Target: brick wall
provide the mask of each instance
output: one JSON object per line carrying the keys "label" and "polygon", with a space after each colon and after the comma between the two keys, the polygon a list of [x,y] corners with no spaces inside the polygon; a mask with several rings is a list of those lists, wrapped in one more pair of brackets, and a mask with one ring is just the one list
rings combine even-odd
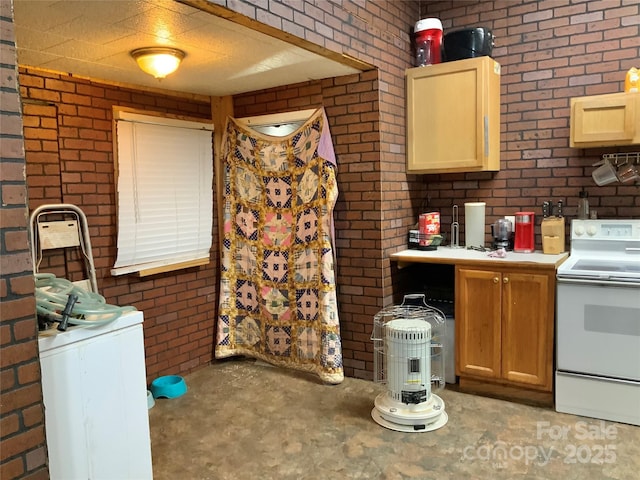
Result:
{"label": "brick wall", "polygon": [[25,181],[25,166],[23,132],[18,84],[12,15],[9,2],[1,1],[0,6],[0,101],[3,111],[0,115],[0,196],[2,200],[0,208],[0,392],[0,478],[48,478],[44,429],[44,415],[37,348],[37,334],[31,258],[28,246],[27,222],[28,217]]}
{"label": "brick wall", "polygon": [[[496,46],[493,57],[501,64],[501,171],[495,174],[488,173],[424,176],[429,209],[442,210],[445,226],[451,222],[451,204],[478,200],[487,201],[487,225],[501,216],[525,209],[541,213],[540,205],[545,200],[563,200],[566,206],[565,214],[571,217],[576,215],[578,195],[583,188],[588,192],[591,208],[604,218],[640,218],[640,188],[637,184],[596,186],[591,177],[592,165],[600,159],[603,153],[638,151],[638,147],[590,149],[569,148],[569,133],[570,97],[621,92],[626,72],[632,66],[639,66],[640,50],[640,3],[634,0],[566,1],[471,1],[426,2],[427,16],[441,17],[445,32],[468,26],[487,26],[496,34]],[[537,248],[542,248],[538,220],[537,233]],[[487,227],[487,243],[491,237]]]}
{"label": "brick wall", "polygon": [[[180,98],[117,87],[49,72],[20,69],[20,86],[24,110],[24,128],[29,206],[31,210],[45,203],[71,203],[81,208],[87,217],[99,291],[110,304],[134,306],[145,313],[144,330],[148,381],[162,374],[185,373],[209,363],[213,357],[213,337],[216,306],[218,249],[216,235],[211,255],[212,263],[207,266],[143,278],[132,276],[113,277],[109,274],[117,253],[116,200],[112,135],[112,106],[120,106],[201,118],[210,118],[211,107],[208,98]],[[64,278],[75,280],[84,277],[82,263],[72,256],[64,257],[55,253],[45,255],[42,271],[51,271]]]}
{"label": "brick wall", "polygon": [[[418,2],[398,1],[306,1],[293,2],[274,0],[267,2],[230,0],[213,2],[269,25],[332,50],[345,53],[376,66],[375,75],[369,72],[330,81],[312,83],[304,88],[314,88],[315,93],[300,91],[300,86],[291,86],[292,92],[287,93],[287,89],[275,89],[235,99],[235,115],[272,112],[318,105],[320,101],[326,107],[338,156],[338,183],[340,194],[336,207],[339,299],[346,375],[371,379],[373,370],[370,335],[373,315],[383,307],[393,301],[394,287],[388,255],[405,243],[408,226],[415,218],[423,187],[421,177],[407,178],[405,172],[405,119],[404,70],[411,65],[410,31],[418,16]],[[296,95],[302,95],[309,100],[298,100]],[[374,91],[369,91],[372,80]]]}

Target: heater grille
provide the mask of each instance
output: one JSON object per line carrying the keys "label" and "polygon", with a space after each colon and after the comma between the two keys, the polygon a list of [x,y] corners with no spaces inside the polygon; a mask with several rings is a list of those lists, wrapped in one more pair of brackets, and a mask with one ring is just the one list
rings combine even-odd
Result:
{"label": "heater grille", "polygon": [[445,425],[448,418],[444,410],[444,401],[432,392],[444,387],[444,359],[445,317],[442,311],[424,304],[424,295],[420,295],[423,305],[402,305],[385,308],[374,317],[374,327],[371,339],[374,344],[374,380],[387,385],[386,391],[377,395],[372,413],[373,419],[381,425],[394,430],[407,432],[430,431]]}
{"label": "heater grille", "polygon": [[426,384],[430,383],[436,387],[444,387],[444,360],[442,356],[442,352],[445,335],[445,315],[439,310],[429,306],[401,305],[388,307],[377,314],[374,319],[374,327],[371,338],[374,344],[374,381],[380,383],[387,384],[391,366],[397,361],[402,363],[402,379],[412,373],[416,374],[425,370],[424,363],[432,363],[432,356],[437,359],[437,368],[431,368],[429,375],[423,380]]}
{"label": "heater grille", "polygon": [[409,360],[408,358],[409,368],[409,373],[419,373],[420,371],[420,359],[418,358],[410,358]]}

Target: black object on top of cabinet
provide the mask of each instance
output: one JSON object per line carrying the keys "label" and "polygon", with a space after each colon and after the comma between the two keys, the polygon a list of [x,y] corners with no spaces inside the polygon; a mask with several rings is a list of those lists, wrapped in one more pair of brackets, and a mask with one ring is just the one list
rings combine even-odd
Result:
{"label": "black object on top of cabinet", "polygon": [[491,56],[495,38],[491,30],[483,27],[476,27],[474,28],[467,28],[447,33],[444,37],[444,60],[449,61],[486,56]]}

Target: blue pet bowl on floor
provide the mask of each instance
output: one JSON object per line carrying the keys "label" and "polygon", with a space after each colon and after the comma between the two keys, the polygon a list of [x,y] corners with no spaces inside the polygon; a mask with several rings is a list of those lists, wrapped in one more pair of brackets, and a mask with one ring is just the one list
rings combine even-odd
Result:
{"label": "blue pet bowl on floor", "polygon": [[176,398],[182,396],[187,390],[186,382],[184,381],[183,377],[175,375],[165,376],[159,377],[152,382],[150,388],[154,398]]}

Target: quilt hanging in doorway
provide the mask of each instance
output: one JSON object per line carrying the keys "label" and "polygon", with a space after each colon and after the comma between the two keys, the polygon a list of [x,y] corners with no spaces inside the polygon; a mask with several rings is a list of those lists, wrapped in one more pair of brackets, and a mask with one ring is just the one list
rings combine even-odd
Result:
{"label": "quilt hanging in doorway", "polygon": [[334,249],[332,244],[333,210],[337,198],[336,163],[325,111],[321,107],[299,129],[285,137],[274,137],[261,134],[230,118],[227,123],[222,146],[224,185],[224,230],[219,313],[215,357],[222,358],[237,355],[246,355],[275,365],[316,373],[326,383],[339,383],[344,379],[334,269]]}

